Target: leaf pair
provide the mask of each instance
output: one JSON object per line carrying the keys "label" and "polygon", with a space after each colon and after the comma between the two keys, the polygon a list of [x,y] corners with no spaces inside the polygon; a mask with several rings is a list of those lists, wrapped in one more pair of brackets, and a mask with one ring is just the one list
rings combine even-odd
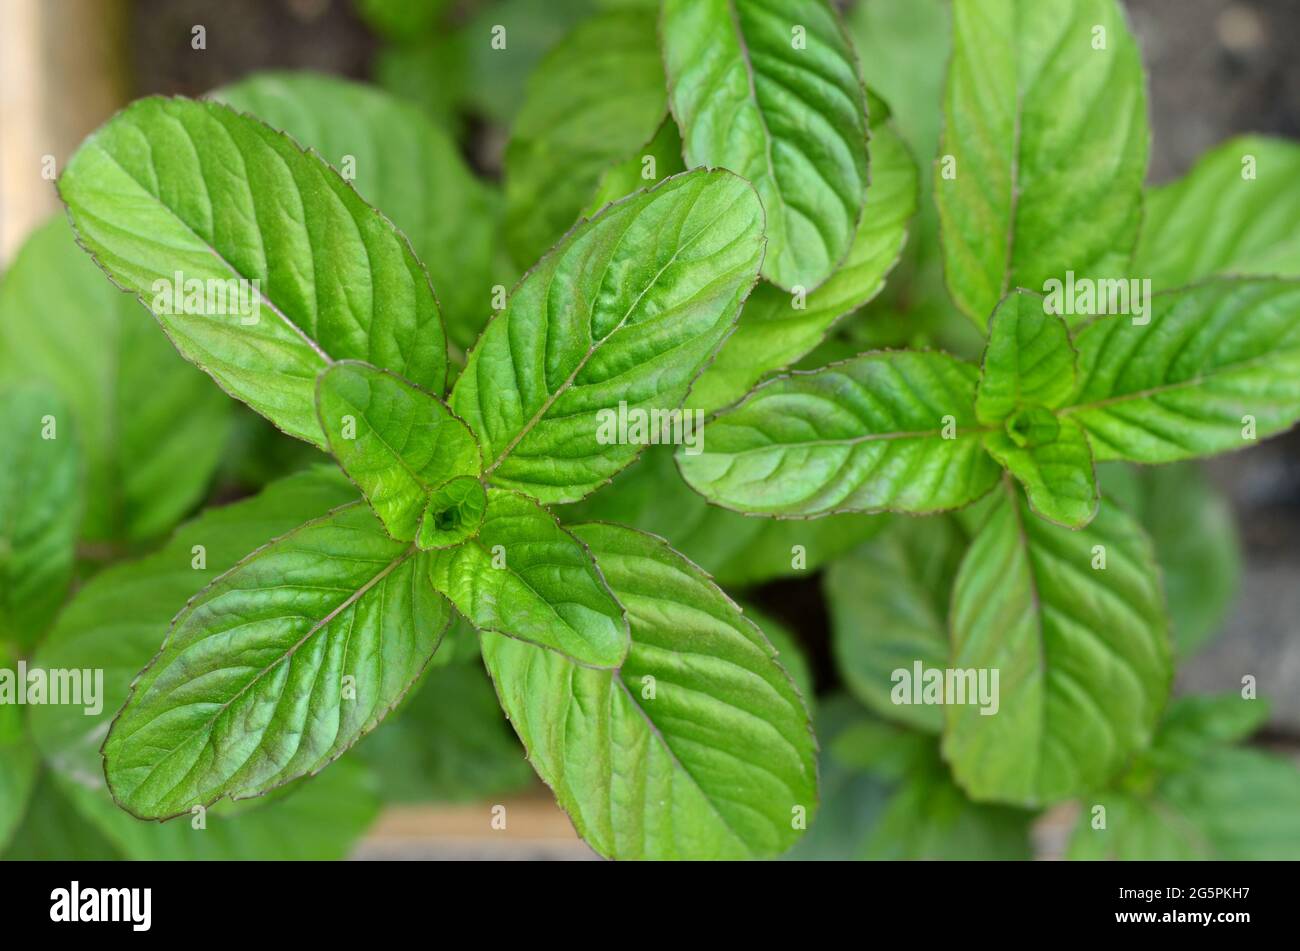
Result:
{"label": "leaf pair", "polygon": [[1098,503],[1092,459],[1162,464],[1244,447],[1258,437],[1280,432],[1300,419],[1300,391],[1292,365],[1300,356],[1300,284],[1283,279],[1222,279],[1152,297],[1146,324],[1119,317],[1098,318],[1071,336],[1060,316],[1047,312],[1050,301],[1025,292],[1012,293],[995,311],[981,371],[941,353],[873,352],[809,373],[797,373],[767,383],[705,426],[703,453],[678,456],[684,478],[711,501],[744,512],[806,517],[847,510],[925,513],[967,505],[992,488],[1000,463],[1022,482],[1038,515],[1074,528],[1088,523]]}
{"label": "leaf pair", "polygon": [[1062,319],[1043,312],[1043,302],[1033,295],[1013,294],[994,316],[977,409],[983,421],[1003,420],[1004,431],[986,438],[986,448],[1023,483],[1036,513],[1072,528],[1088,523],[1099,497],[1091,459],[1165,463],[1247,447],[1254,440],[1290,428],[1300,417],[1300,390],[1293,381],[1300,353],[1300,282],[1260,278],[1253,280],[1218,279],[1151,298],[1147,324],[1116,317],[1095,319],[1076,333],[1072,344]]}

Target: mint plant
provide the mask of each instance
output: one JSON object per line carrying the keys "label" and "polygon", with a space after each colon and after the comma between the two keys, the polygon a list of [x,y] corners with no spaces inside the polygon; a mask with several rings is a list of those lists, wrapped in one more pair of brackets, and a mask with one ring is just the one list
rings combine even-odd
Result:
{"label": "mint plant", "polygon": [[[1205,170],[1155,193],[1147,227],[1166,239],[1139,238],[1148,134],[1140,60],[1116,3],[1027,4],[958,2],[952,8],[952,55],[944,94],[946,119],[933,179],[949,294],[988,336],[978,365],[937,351],[879,351],[770,379],[706,425],[703,453],[676,460],[686,481],[713,503],[749,515],[815,519],[841,512],[931,514],[971,507],[945,529],[899,526],[899,542],[915,551],[923,614],[887,614],[892,626],[841,639],[851,682],[886,715],[942,732],[942,751],[958,783],[973,799],[1036,807],[1102,788],[1152,741],[1173,675],[1168,623],[1155,552],[1141,525],[1101,491],[1096,462],[1170,463],[1237,449],[1293,426],[1300,413],[1291,371],[1300,301],[1282,251],[1279,267],[1245,278],[1233,257],[1236,238],[1200,239],[1169,222]],[[971,706],[903,709],[889,695],[889,670],[905,655],[941,669],[1001,668],[1001,710],[990,717]],[[884,599],[889,581],[831,571],[833,603],[851,609],[849,586]],[[1231,174],[1221,159],[1216,183],[1244,196],[1259,155],[1241,150]],[[1270,200],[1256,191],[1214,230],[1234,236],[1250,231],[1249,208]],[[1174,265],[1194,249],[1207,251],[1196,267]],[[1291,200],[1283,173],[1275,165],[1269,180]]]}
{"label": "mint plant", "polygon": [[[813,744],[803,703],[761,635],[703,575],[657,540],[609,525],[566,531],[544,505],[580,499],[632,460],[638,447],[595,443],[596,412],[630,393],[642,407],[673,407],[724,336],[757,275],[763,244],[761,204],[746,182],[725,171],[688,172],[619,203],[574,230],[525,277],[473,347],[446,403],[441,402],[447,359],[436,298],[407,242],[325,163],[265,125],[219,104],[155,99],[138,101],[94,135],[70,162],[59,185],[82,243],[116,281],[149,303],[155,283],[180,270],[202,281],[256,280],[265,312],[250,320],[155,311],[178,350],[286,432],[328,448],[367,499],[321,515],[251,554],[188,603],[154,663],[145,671],[104,744],[107,778],[118,803],[139,817],[167,818],[226,797],[244,799],[321,769],[379,723],[428,664],[455,608],[482,632],[485,659],[530,756],[594,846],[608,854],[771,854],[783,850],[815,803]],[[728,724],[729,742],[767,751],[762,765],[713,766],[711,747],[667,742],[691,720]],[[692,690],[673,691],[674,653],[689,649],[725,664]],[[656,788],[694,782],[662,807]],[[595,819],[611,809],[631,811],[614,827]],[[574,757],[598,771],[570,779]],[[738,786],[748,791],[742,804],[722,792]],[[667,839],[652,830],[668,820],[676,831]],[[643,791],[625,801],[627,776]],[[559,749],[552,724],[569,724]],[[768,684],[761,695],[746,686],[752,677]]]}
{"label": "mint plant", "polygon": [[[1187,461],[1248,446],[1297,421],[1296,145],[1256,136],[1226,142],[1178,183],[1143,189],[1150,138],[1141,57],[1117,0],[925,0],[857,5],[844,21],[827,0],[667,0],[555,16],[576,25],[539,57],[543,27],[502,9],[500,27],[474,17],[450,39],[437,19],[364,3],[359,11],[398,44],[380,57],[383,84],[417,91],[418,107],[376,89],[322,76],[267,72],[197,99],[139,99],[90,136],[58,181],[82,255],[62,220],[36,233],[0,286],[0,401],[23,425],[1,437],[15,462],[0,493],[0,661],[106,671],[103,720],[52,705],[17,718],[0,705],[0,841],[29,856],[76,814],[86,854],[139,856],[340,855],[377,810],[374,776],[399,800],[437,781],[479,796],[473,773],[507,787],[528,771],[492,720],[503,709],[535,770],[596,852],[616,858],[1030,857],[1029,826],[1040,808],[1075,799],[1079,818],[1068,852],[1075,857],[1293,856],[1300,771],[1238,744],[1264,721],[1266,703],[1236,695],[1168,700],[1175,662],[1210,636],[1234,585],[1235,546],[1226,508]],[[814,675],[765,582],[822,570],[839,694],[813,697]],[[177,527],[241,439],[318,463]],[[703,441],[678,448],[599,436],[606,413],[704,412]],[[476,175],[456,149],[458,107],[512,122],[500,188]],[[984,703],[934,702],[920,674],[957,670],[999,675]],[[513,37],[489,70],[471,53],[499,28]],[[497,63],[536,65],[517,96]],[[59,441],[35,441],[47,417],[61,427]],[[190,830],[211,805],[215,836]],[[74,571],[92,576],[68,601]]]}

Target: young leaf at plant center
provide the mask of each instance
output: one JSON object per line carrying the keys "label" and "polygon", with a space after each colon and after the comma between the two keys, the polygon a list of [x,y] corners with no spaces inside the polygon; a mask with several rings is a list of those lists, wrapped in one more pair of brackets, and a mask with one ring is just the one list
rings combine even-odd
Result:
{"label": "young leaf at plant center", "polygon": [[1144,206],[1144,215],[1131,273],[1150,280],[1156,291],[1173,289],[1214,276],[1243,274],[1300,277],[1300,239],[1294,224],[1300,217],[1300,143],[1250,134],[1231,139],[1201,157],[1185,178],[1147,191]]}
{"label": "young leaf at plant center", "polygon": [[1089,527],[1073,532],[1032,517],[1020,493],[1008,484],[1004,496],[973,539],[956,577],[951,602],[952,669],[987,676],[997,707],[966,703],[945,703],[944,755],[957,781],[972,797],[1035,807],[1101,786],[1149,741],[1167,697],[1172,673],[1167,621],[1152,546],[1137,522],[1117,508],[1104,503]]}
{"label": "young leaf at plant center", "polygon": [[1143,859],[1287,860],[1300,853],[1300,769],[1283,758],[1228,745],[1252,729],[1262,717],[1250,715],[1246,707],[1265,707],[1263,701],[1246,701],[1236,697],[1187,697],[1173,704],[1149,753],[1112,788],[1088,797],[1071,840],[1068,857],[1076,859]]}
{"label": "young leaf at plant center", "polygon": [[923,670],[947,668],[949,652],[947,625],[949,597],[957,569],[969,541],[966,533],[955,519],[946,516],[922,519],[897,519],[880,535],[830,564],[822,580],[831,618],[834,658],[848,690],[871,710],[894,721],[937,734],[942,729],[943,713],[941,706],[911,703],[911,691],[899,693],[901,680],[896,672],[905,671],[911,683],[917,662]]}
{"label": "young leaf at plant center", "polygon": [[975,405],[977,419],[987,425],[1002,425],[985,436],[984,448],[1023,484],[1035,514],[1070,528],[1085,526],[1095,512],[1099,496],[1090,448],[1084,430],[1072,420],[1058,418],[1053,411],[1068,401],[1077,386],[1076,357],[1064,319],[1051,311],[1046,300],[1033,292],[1015,291],[1002,300],[992,318]]}
{"label": "young leaf at plant center", "polygon": [[474,342],[491,311],[491,288],[498,276],[494,256],[502,212],[501,196],[470,172],[452,137],[433,125],[419,109],[372,87],[334,77],[310,73],[262,72],[218,90],[213,97],[288,133],[306,147],[314,148],[332,167],[340,169],[365,200],[390,218],[405,233],[433,283],[450,339],[465,350]]}
{"label": "young leaf at plant center", "polygon": [[[24,815],[37,777],[39,761],[35,748],[28,738],[21,707],[7,699],[0,706],[0,853],[3,853]],[[0,676],[14,677],[17,673],[14,660],[0,643]]]}
{"label": "young leaf at plant center", "polygon": [[521,491],[547,504],[582,499],[631,462],[642,449],[605,424],[626,405],[627,413],[661,413],[679,408],[689,385],[731,329],[742,302],[754,284],[763,250],[763,210],[751,186],[730,172],[697,170],[680,175],[613,205],[592,221],[580,224],[528,274],[484,331],[453,391],[450,408],[470,425],[482,448],[487,482]]}
{"label": "young leaf at plant center", "polygon": [[516,118],[505,158],[508,244],[517,263],[522,267],[536,260],[568,230],[592,198],[606,168],[644,150],[666,113],[666,94],[653,14],[642,10],[610,10],[584,20],[549,52],[529,79],[523,104]]}
{"label": "young leaf at plant center", "polygon": [[1121,459],[1150,464],[1175,461],[1243,448],[1292,426],[1300,416],[1300,281],[1257,279],[1214,279],[1192,287],[1152,297],[1148,324],[1137,325],[1123,319],[1103,318],[1089,324],[1075,336],[1081,383],[1071,405],[1060,410],[1084,426],[1097,461]]}
{"label": "young leaf at plant center", "polygon": [[84,466],[86,507],[79,534],[89,541],[140,541],[167,531],[202,497],[223,454],[233,404],[198,371],[184,362],[137,300],[115,288],[76,244],[66,216],[60,214],[35,230],[19,250],[0,284],[0,379],[21,384],[37,382],[54,388],[69,408]]}
{"label": "young leaf at plant center", "polygon": [[872,352],[810,373],[794,372],[763,384],[739,405],[717,416],[704,428],[702,453],[677,455],[679,467],[687,483],[714,504],[747,513],[808,518],[843,511],[902,511],[920,514],[960,507],[987,493],[997,481],[998,466],[981,448],[982,429],[973,417],[977,369],[940,352]]}
{"label": "young leaf at plant center", "polygon": [[357,484],[391,536],[404,542],[415,539],[431,493],[460,476],[477,477],[481,468],[479,448],[468,428],[436,397],[397,376],[356,361],[338,361],[322,372],[317,383],[317,406],[320,425],[330,449],[346,473]]}
{"label": "young leaf at plant center", "polygon": [[1047,279],[1063,279],[1068,270],[1088,279],[1115,276],[1124,270],[1138,231],[1150,136],[1141,56],[1117,0],[1066,0],[1056,4],[1031,0],[953,0],[953,47],[944,96],[945,126],[933,183],[940,216],[947,286],[958,306],[982,328],[1004,294],[1017,287],[1041,289]]}
{"label": "young leaf at plant center", "polygon": [[600,668],[618,667],[628,651],[628,621],[583,542],[561,527],[554,515],[528,497],[508,490],[489,488],[487,506],[477,536],[455,547],[428,553],[429,580],[475,628],[525,640],[560,653],[582,665]]}
{"label": "young leaf at plant center", "polygon": [[1031,857],[1029,830],[1032,813],[1005,806],[973,802],[955,783],[940,757],[937,740],[865,717],[836,736],[830,755],[850,767],[875,774],[889,786],[889,796],[859,858],[871,860],[957,860],[980,859],[1024,860]]}
{"label": "young leaf at plant center", "polygon": [[71,580],[82,504],[81,458],[69,409],[48,386],[25,385],[0,388],[0,415],[5,421],[0,430],[0,559],[0,646],[7,642],[27,649],[36,643],[62,603]]}
{"label": "young leaf at plant center", "polygon": [[335,466],[318,466],[274,483],[253,498],[209,511],[180,527],[164,547],[142,559],[110,566],[85,583],[62,611],[32,658],[32,665],[48,670],[103,670],[102,710],[89,716],[84,706],[47,704],[28,708],[31,732],[47,765],[80,785],[103,788],[104,776],[100,747],[116,713],[127,700],[131,683],[156,655],[177,609],[249,553],[306,522],[358,498],[357,492]]}
{"label": "young leaf at plant center", "polygon": [[1214,488],[1197,462],[1148,467],[1139,467],[1110,462],[1099,468],[1103,495],[1114,498],[1140,520],[1155,546],[1172,624],[1176,654],[1188,658],[1218,632],[1237,594],[1242,574],[1242,557],[1232,510],[1225,496]]}
{"label": "young leaf at plant center", "polygon": [[1096,513],[1100,496],[1091,452],[1085,431],[1072,419],[1058,417],[1042,406],[1031,406],[1020,410],[1007,419],[1005,430],[986,433],[984,444],[986,451],[1009,471],[1024,487],[1031,510],[1040,517],[1068,528],[1079,528],[1087,524]]}
{"label": "young leaf at plant center", "polygon": [[450,607],[425,581],[425,555],[388,537],[371,511],[358,501],[308,523],[249,555],[197,596],[176,619],[162,651],[138,681],[104,744],[107,778],[116,801],[140,818],[166,818],[221,798],[246,799],[322,769],[378,724],[424,670],[448,625]]}
{"label": "young leaf at plant center", "polygon": [[889,124],[873,124],[871,142],[871,183],[866,195],[866,204],[847,256],[825,283],[808,295],[792,295],[767,282],[760,282],[746,302],[735,331],[691,389],[691,404],[710,412],[740,400],[768,373],[786,368],[813,349],[839,319],[865,305],[882,289],[906,242],[908,225],[917,208],[917,165],[906,145]]}
{"label": "young leaf at plant center", "polygon": [[727,167],[755,184],[767,213],[768,250],[762,276],[786,291],[815,289],[829,277],[848,253],[862,213],[868,176],[866,96],[852,49],[834,10],[823,0],[754,0],[742,4],[723,0],[665,0],[660,27],[670,106],[682,135],[687,166]]}
{"label": "young leaf at plant center", "polygon": [[670,445],[652,447],[610,484],[576,505],[564,507],[559,513],[565,522],[601,521],[614,522],[665,538],[676,550],[707,571],[724,588],[751,586],[778,578],[799,577],[815,570],[877,533],[888,523],[888,515],[841,514],[814,520],[787,520],[751,518],[710,505],[680,478]]}
{"label": "young leaf at plant center", "polygon": [[1068,329],[1061,317],[1048,311],[1043,297],[1030,292],[1014,291],[1001,302],[993,315],[982,363],[982,373],[977,389],[975,407],[978,420],[986,424],[1000,424],[1023,407],[1038,406],[1054,410],[1065,404],[1074,392],[1077,378],[1075,353],[1070,342]]}
{"label": "young leaf at plant center", "polygon": [[469,476],[458,476],[439,487],[430,494],[416,537],[417,546],[426,550],[444,549],[461,543],[473,537],[479,530],[487,511],[487,497],[485,489],[476,478]]}
{"label": "young leaf at plant center", "polygon": [[435,393],[443,392],[447,356],[438,306],[426,274],[404,237],[320,158],[259,121],[214,102],[149,98],[135,101],[89,137],[69,161],[59,186],[81,243],[119,285],[135,294],[152,309],[179,352],[210,374],[227,392],[247,403],[290,435],[325,446],[315,412],[315,379],[335,359],[360,359],[394,372]]}
{"label": "young leaf at plant center", "polygon": [[815,746],[805,705],[762,634],[708,577],[658,539],[617,525],[591,524],[575,530],[592,550],[632,621],[632,646],[619,670],[580,669],[561,655],[493,634],[483,634],[483,655],[505,710],[528,750],[530,762],[551,788],[585,840],[602,855],[621,859],[734,858],[776,856],[799,837],[797,817],[812,818],[817,799]]}

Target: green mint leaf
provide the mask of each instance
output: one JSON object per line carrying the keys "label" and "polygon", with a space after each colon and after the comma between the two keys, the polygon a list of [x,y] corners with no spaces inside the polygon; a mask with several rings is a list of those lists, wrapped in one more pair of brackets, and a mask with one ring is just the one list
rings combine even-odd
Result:
{"label": "green mint leaf", "polygon": [[871,143],[871,183],[866,195],[866,204],[847,257],[823,285],[805,297],[796,297],[766,282],[759,283],[744,306],[736,330],[692,388],[691,403],[709,412],[741,400],[766,374],[789,367],[816,347],[839,319],[865,305],[883,289],[885,277],[898,262],[918,200],[916,163],[903,140],[887,125],[873,125]]}
{"label": "green mint leaf", "polygon": [[823,577],[823,586],[831,617],[832,645],[837,667],[849,691],[872,711],[890,719],[935,734],[942,729],[943,713],[941,706],[894,702],[891,695],[898,681],[895,672],[903,670],[912,678],[917,662],[925,669],[948,667],[949,648],[947,625],[949,597],[959,564],[968,544],[968,535],[952,517],[896,520],[880,535],[830,564]]}
{"label": "green mint leaf", "polygon": [[976,396],[976,416],[984,424],[1000,424],[1021,407],[1034,405],[1054,409],[1068,402],[1076,387],[1076,356],[1062,317],[1046,312],[1044,298],[1034,293],[1015,291],[1002,300],[993,316],[983,359],[983,369]]}
{"label": "green mint leaf", "polygon": [[996,712],[990,702],[945,704],[944,755],[960,785],[974,798],[1038,807],[1101,786],[1149,742],[1169,691],[1172,668],[1159,574],[1150,542],[1134,519],[1113,506],[1103,504],[1089,527],[1074,532],[1033,517],[1017,491],[1009,490],[974,537],[955,579],[951,605],[952,669],[976,672],[990,686],[997,671]]}
{"label": "green mint leaf", "polygon": [[302,145],[315,149],[333,168],[341,170],[365,200],[388,217],[410,240],[413,250],[427,269],[452,341],[464,350],[473,343],[489,313],[496,269],[494,258],[501,207],[500,197],[469,170],[453,138],[433,124],[420,110],[370,86],[313,73],[260,73],[217,91],[213,97],[292,135]]}
{"label": "green mint leaf", "polygon": [[247,403],[287,433],[324,447],[313,404],[318,371],[337,359],[361,359],[397,373],[435,393],[443,392],[447,358],[438,306],[426,274],[403,235],[366,203],[332,168],[284,134],[218,103],[148,97],[134,102],[90,136],[70,160],[59,183],[81,243],[118,284],[150,306],[179,351],[211,375],[225,391]]}
{"label": "green mint leaf", "polygon": [[673,548],[706,570],[719,584],[728,588],[754,585],[779,578],[804,576],[879,532],[888,521],[887,516],[846,514],[811,520],[752,519],[711,505],[679,477],[670,446],[651,447],[638,461],[589,498],[560,512],[566,522],[597,521],[615,522],[666,538]]}
{"label": "green mint leaf", "polygon": [[336,507],[357,500],[357,492],[333,465],[319,466],[274,483],[253,498],[208,511],[180,527],[164,547],[143,559],[111,566],[87,581],[61,612],[31,662],[45,669],[97,669],[105,671],[100,711],[89,715],[83,705],[42,705],[28,708],[32,734],[50,766],[76,783],[102,789],[104,782],[100,746],[114,716],[127,700],[131,683],[156,655],[177,609],[249,553]]}
{"label": "green mint leaf", "polygon": [[667,109],[663,70],[652,12],[616,9],[585,19],[548,53],[529,78],[523,103],[514,122],[505,158],[507,242],[519,266],[530,265],[564,234],[591,200],[607,168],[643,151],[661,124]]}
{"label": "green mint leaf", "polygon": [[1178,181],[1150,190],[1146,195],[1143,221],[1131,271],[1136,276],[1150,279],[1155,290],[1168,290],[1218,275],[1251,275],[1300,276],[1300,239],[1293,224],[1300,216],[1300,145],[1291,141],[1252,135],[1233,138],[1202,156],[1190,173]]}
{"label": "green mint leaf", "polygon": [[24,648],[35,644],[61,606],[71,580],[82,504],[81,457],[70,411],[49,387],[34,385],[0,388],[0,416],[5,421],[0,430],[0,480],[0,645],[6,641]]}
{"label": "green mint leaf", "polygon": [[811,820],[817,801],[815,750],[807,710],[764,636],[704,573],[655,538],[620,526],[593,524],[575,529],[593,552],[632,621],[632,646],[620,670],[604,671],[579,668],[559,654],[491,634],[483,635],[483,654],[505,710],[528,751],[530,762],[551,788],[585,840],[602,855],[624,859],[746,858],[779,855],[799,837],[800,817]]}
{"label": "green mint leaf", "polygon": [[682,135],[687,166],[727,167],[754,183],[767,214],[768,251],[763,263],[763,277],[789,292],[800,286],[809,292],[828,279],[848,253],[861,217],[868,178],[866,97],[854,54],[836,13],[825,0],[752,0],[740,4],[726,0],[665,0],[659,25],[671,108]]}
{"label": "green mint leaf", "polygon": [[1019,481],[1025,490],[1031,510],[1040,517],[1068,528],[1079,528],[1087,524],[1096,513],[1100,498],[1092,455],[1086,434],[1080,425],[1070,418],[1059,418],[1047,409],[1035,406],[1022,409],[1007,420],[1005,430],[986,434],[984,448]]}
{"label": "green mint leaf", "polygon": [[1118,463],[1107,463],[1099,471],[1104,496],[1115,498],[1141,521],[1153,542],[1161,569],[1177,655],[1187,658],[1218,633],[1238,593],[1242,572],[1242,556],[1232,510],[1227,498],[1212,485],[1198,463],[1187,463],[1141,468]]}
{"label": "green mint leaf", "polygon": [[682,145],[679,132],[671,117],[666,116],[650,141],[640,150],[608,168],[601,177],[594,194],[582,212],[583,217],[594,217],[606,206],[626,196],[686,170],[682,155]]}
{"label": "green mint leaf", "polygon": [[1122,272],[1137,236],[1149,141],[1145,87],[1140,54],[1117,0],[1068,0],[1064,3],[1043,3],[1032,0],[955,0],[953,8],[953,48],[944,97],[945,127],[935,167],[935,195],[940,214],[946,282],[956,304],[982,328],[1005,293],[1019,286],[1041,291],[1046,280],[1064,278],[1068,270],[1090,279]]}
{"label": "green mint leaf", "polygon": [[[345,758],[312,782],[294,784],[292,796],[241,806],[236,816],[224,805],[210,812],[206,832],[196,836],[188,823],[141,823],[120,810],[107,791],[100,748],[111,721],[128,696],[131,683],[154,656],[177,607],[252,550],[341,504],[356,500],[356,491],[333,466],[320,466],[272,484],[254,498],[210,511],[181,527],[163,549],[141,560],[112,566],[85,583],[63,612],[30,663],[45,669],[97,669],[105,671],[99,712],[90,716],[78,705],[29,706],[31,733],[49,767],[34,810],[24,822],[24,829],[41,822],[39,833],[30,835],[33,857],[77,855],[82,843],[105,835],[116,843],[110,856],[144,859],[217,858],[343,858],[378,809],[368,777]],[[50,844],[70,837],[67,847]]]}
{"label": "green mint leaf", "polygon": [[484,331],[453,391],[450,407],[471,426],[482,447],[485,477],[494,484],[522,491],[546,503],[575,501],[590,493],[635,459],[643,446],[620,440],[612,419],[622,410],[649,415],[679,408],[689,385],[731,329],[742,302],[754,284],[763,249],[761,204],[750,185],[730,172],[701,170],[682,174],[616,204],[591,221],[580,224],[533,269]]}
{"label": "green mint leaf", "polygon": [[[21,707],[11,703],[0,704],[0,854],[4,851],[23,818],[37,778],[39,760],[35,748],[28,738]],[[16,672],[15,661],[0,643],[0,671]]]}
{"label": "green mint leaf", "polygon": [[117,804],[140,818],[165,818],[224,797],[247,799],[321,770],[382,721],[425,668],[450,620],[449,605],[426,583],[424,557],[413,546],[390,539],[367,506],[357,501],[309,522],[246,557],[197,596],[177,618],[160,654],[135,684],[104,745],[107,778]]}
{"label": "green mint leaf", "polygon": [[321,373],[316,389],[320,425],[332,453],[346,473],[359,486],[391,537],[405,542],[415,539],[432,492],[459,476],[477,476],[481,467],[478,445],[466,426],[436,397],[393,374],[356,361],[338,361]]}
{"label": "green mint leaf", "polygon": [[66,216],[60,215],[35,230],[20,249],[0,284],[0,379],[54,387],[72,414],[59,425],[73,421],[85,468],[85,512],[79,534],[89,541],[142,541],[170,530],[202,497],[222,456],[230,426],[231,402],[198,371],[185,363],[136,299],[115,289],[75,242]]}
{"label": "green mint leaf", "polygon": [[487,496],[483,485],[474,476],[457,476],[436,489],[430,495],[421,521],[416,539],[418,547],[428,550],[445,549],[461,543],[476,535],[485,517],[487,506]]}
{"label": "green mint leaf", "polygon": [[694,455],[679,453],[678,462],[685,480],[713,504],[746,513],[809,517],[844,511],[900,511],[922,514],[960,507],[987,493],[997,480],[998,467],[980,446],[983,432],[973,416],[977,369],[941,352],[874,352],[812,372],[795,372],[763,384],[741,403],[712,420],[703,431],[703,451]]}
{"label": "green mint leaf", "polygon": [[1075,336],[1081,383],[1072,405],[1062,410],[1086,429],[1098,461],[1120,459],[1150,464],[1175,461],[1249,447],[1253,441],[1289,429],[1300,417],[1300,282],[1258,279],[1215,279],[1200,285],[1152,297],[1148,322],[1140,325],[1121,317],[1097,319]]}
{"label": "green mint leaf", "polygon": [[477,535],[461,545],[428,553],[429,577],[434,587],[448,597],[459,612],[478,630],[495,632],[543,646],[585,665],[598,668],[618,667],[628,650],[628,620],[585,545],[561,526],[555,516],[527,496],[508,490],[489,488],[486,508]]}

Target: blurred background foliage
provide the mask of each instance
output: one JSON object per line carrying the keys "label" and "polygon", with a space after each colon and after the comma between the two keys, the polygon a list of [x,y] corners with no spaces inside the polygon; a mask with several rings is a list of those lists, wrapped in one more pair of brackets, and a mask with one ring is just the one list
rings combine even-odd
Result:
{"label": "blurred background foliage", "polygon": [[[1300,732],[1300,442],[1292,435],[1210,468],[1105,466],[1102,486],[1141,519],[1157,545],[1182,668],[1181,693],[1233,691],[1246,673],[1275,701],[1271,716],[1227,697],[1189,697],[1172,706],[1155,746],[1111,788],[1046,815],[968,800],[938,755],[939,708],[890,704],[886,672],[919,658],[944,666],[948,590],[978,512],[921,520],[847,514],[809,522],[748,519],[708,506],[682,484],[668,451],[657,448],[566,517],[615,519],[664,536],[746,603],[815,710],[822,751],[820,813],[790,858],[980,858],[1300,855],[1300,798],[1291,758]],[[60,707],[0,708],[0,848],[6,858],[337,858],[350,855],[385,806],[491,802],[519,794],[546,799],[496,701],[471,629],[455,627],[423,679],[392,719],[326,772],[262,800],[214,808],[201,834],[187,822],[141,823],[115,808],[104,787],[97,749],[134,676],[152,657],[171,616],[206,583],[244,554],[349,493],[317,450],[284,437],[177,357],[146,311],[110,285],[75,243],[48,193],[6,222],[0,304],[0,396],[14,401],[33,386],[66,405],[75,435],[64,458],[39,460],[51,478],[74,467],[84,478],[69,498],[76,557],[48,566],[44,598],[0,598],[0,661],[105,669],[106,705],[98,718]],[[464,352],[486,319],[492,286],[506,286],[578,216],[621,192],[612,164],[648,143],[670,162],[680,144],[653,102],[659,63],[642,55],[654,26],[654,0],[116,0],[94,5],[58,0],[28,6],[48,43],[36,97],[53,117],[45,134],[9,142],[63,159],[112,108],[143,94],[215,95],[286,130],[333,162],[354,156],[358,191],[396,221],[431,270],[454,344]],[[1300,11],[1284,1],[1132,0],[1126,3],[1147,56],[1155,133],[1153,184],[1186,172],[1198,153],[1239,130],[1300,136],[1300,60],[1282,38],[1300,36]],[[866,80],[919,165],[920,203],[903,256],[880,296],[848,318],[800,365],[812,367],[874,347],[937,347],[978,358],[983,339],[952,305],[944,286],[928,166],[938,147],[949,16],[946,0],[863,0],[840,4]],[[1101,803],[1141,836],[1089,836],[1089,809]],[[643,74],[648,92],[622,101],[597,96],[612,74],[623,88]],[[97,27],[88,41],[49,27],[79,17]],[[495,26],[507,28],[509,56],[489,45]],[[98,71],[79,76],[58,66],[78,57]],[[487,804],[465,834],[489,835]],[[1252,734],[1284,757],[1240,746]],[[193,25],[206,27],[206,49],[191,47]],[[206,567],[193,567],[194,545],[205,546]]]}

